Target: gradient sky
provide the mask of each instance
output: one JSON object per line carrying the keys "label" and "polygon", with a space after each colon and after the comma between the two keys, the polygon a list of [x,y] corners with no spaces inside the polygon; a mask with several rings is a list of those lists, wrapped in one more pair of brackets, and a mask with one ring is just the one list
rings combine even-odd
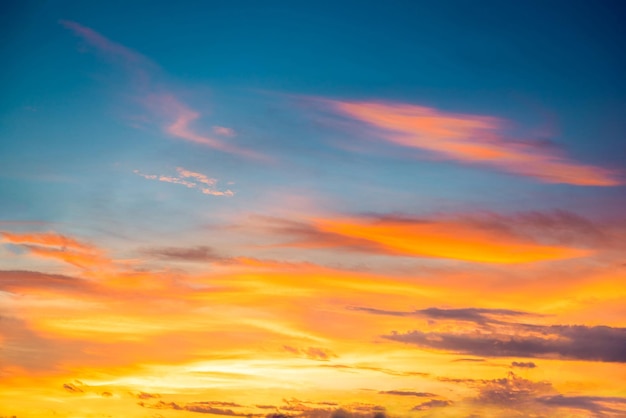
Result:
{"label": "gradient sky", "polygon": [[621,1],[394,1],[180,1],[5,1],[0,28],[0,284],[0,417],[119,417],[288,416],[308,418],[433,417],[626,417],[626,69],[624,7]]}

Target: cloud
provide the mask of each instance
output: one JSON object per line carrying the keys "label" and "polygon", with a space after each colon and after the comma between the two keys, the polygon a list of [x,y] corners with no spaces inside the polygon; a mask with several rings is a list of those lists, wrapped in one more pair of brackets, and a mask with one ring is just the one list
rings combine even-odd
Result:
{"label": "cloud", "polygon": [[150,399],[159,398],[162,397],[158,394],[153,394],[145,392],[140,392],[135,396],[139,399]]}
{"label": "cloud", "polygon": [[70,383],[65,383],[64,385],[63,383],[63,388],[67,391],[71,393],[84,393],[84,390],[80,387],[74,384]]}
{"label": "cloud", "polygon": [[448,406],[452,404],[452,402],[453,401],[432,399],[432,400],[427,401],[415,406],[410,410],[415,411],[424,411],[429,410],[433,408],[439,408]]}
{"label": "cloud", "polygon": [[89,251],[93,249],[92,246],[78,241],[72,238],[52,232],[44,233],[12,233],[4,231],[0,231],[0,237],[2,237],[3,241],[14,244],[30,244],[50,246],[80,250]]}
{"label": "cloud", "polygon": [[236,412],[231,409],[218,408],[217,406],[228,406],[239,407],[242,406],[234,403],[216,401],[181,403],[160,401],[152,404],[147,404],[143,402],[138,403],[140,406],[152,409],[162,409],[160,410],[168,409],[217,415],[234,416],[250,416],[253,414]]}
{"label": "cloud", "polygon": [[181,167],[177,167],[178,176],[158,175],[150,175],[141,173],[139,170],[134,170],[133,172],[141,177],[150,180],[154,180],[169,183],[182,185],[188,188],[198,189],[203,194],[215,196],[225,196],[230,197],[234,196],[234,192],[228,189],[222,191],[215,189],[218,179],[210,178],[203,174],[187,170]]}
{"label": "cloud", "polygon": [[301,349],[285,345],[283,348],[290,353],[298,355],[301,354],[312,360],[323,360],[325,361],[338,356],[330,351],[322,348],[316,347],[310,347],[303,349]]}
{"label": "cloud", "polygon": [[34,289],[39,289],[56,290],[70,293],[75,292],[82,292],[94,289],[94,285],[92,282],[82,279],[69,276],[28,271],[12,270],[0,270],[0,290],[11,292],[28,292]]}
{"label": "cloud", "polygon": [[147,254],[161,259],[177,261],[196,262],[210,262],[223,261],[225,257],[222,257],[215,252],[215,250],[210,247],[204,246],[197,246],[193,247],[169,247],[155,248],[144,251]]}
{"label": "cloud", "polygon": [[601,326],[565,325],[540,325],[505,323],[501,328],[492,328],[472,329],[454,332],[425,332],[416,330],[405,333],[394,332],[382,337],[391,340],[415,345],[419,347],[487,357],[559,358],[564,359],[626,363],[626,328]]}
{"label": "cloud", "polygon": [[431,319],[465,321],[479,324],[494,323],[504,323],[496,319],[496,317],[510,317],[537,316],[527,312],[504,309],[470,308],[450,309],[445,309],[433,307],[419,310],[409,311],[392,311],[363,307],[349,307],[350,310],[361,311],[373,314],[405,317],[414,316],[425,317]]}
{"label": "cloud", "polygon": [[489,228],[463,219],[421,218],[394,214],[353,218],[321,218],[313,220],[309,223],[275,220],[270,220],[271,228],[283,234],[294,235],[300,239],[283,245],[294,247],[314,248],[319,247],[340,247],[354,251],[401,256],[442,258],[484,263],[505,264],[525,263],[583,257],[593,253],[589,250],[558,245],[547,245],[538,243],[530,237],[521,237],[516,234],[494,228]]}
{"label": "cloud", "polygon": [[379,394],[391,395],[402,396],[406,396],[427,397],[438,397],[438,395],[432,393],[424,392],[409,391],[395,390],[391,390],[389,391],[380,391]]}
{"label": "cloud", "polygon": [[236,134],[234,130],[230,128],[219,126],[213,126],[213,132],[218,135],[228,137],[232,137],[236,136]]}
{"label": "cloud", "polygon": [[[235,145],[196,131],[192,126],[193,122],[200,119],[202,115],[182,102],[170,91],[164,90],[163,83],[159,83],[157,88],[152,80],[158,67],[150,60],[134,50],[112,41],[90,28],[81,25],[75,22],[61,20],[60,24],[107,56],[121,62],[127,71],[133,78],[133,87],[143,97],[142,101],[148,109],[158,116],[164,119],[164,131],[173,137],[209,147],[223,152],[256,159],[267,159],[267,157],[253,151],[239,147]],[[217,135],[230,138],[235,137],[235,131],[231,128],[215,125],[212,131]]]}
{"label": "cloud", "polygon": [[142,55],[118,43],[112,41],[93,30],[87,27],[81,25],[75,22],[64,20],[60,20],[59,23],[66,28],[72,31],[76,35],[83,39],[101,51],[115,57],[119,57],[125,60],[127,63],[135,65],[145,65],[150,62]]}
{"label": "cloud", "polygon": [[538,402],[551,407],[565,408],[570,409],[586,411],[590,412],[597,416],[601,416],[619,414],[619,416],[626,416],[626,397],[620,397],[585,396],[568,396],[559,394],[559,395],[539,397]]}
{"label": "cloud", "polygon": [[106,259],[101,250],[93,246],[59,234],[53,233],[27,233],[21,234],[5,232],[0,232],[0,236],[4,242],[17,245],[35,255],[60,260],[80,268],[87,269],[104,267],[110,264],[110,260]]}
{"label": "cloud", "polygon": [[507,136],[506,129],[508,122],[494,117],[451,113],[428,107],[398,103],[341,101],[323,99],[319,101],[339,115],[348,117],[375,129],[378,137],[393,144],[404,147],[424,150],[441,159],[492,167],[499,170],[533,178],[549,183],[560,183],[589,186],[612,186],[623,184],[621,173],[596,166],[582,164],[556,152],[553,148],[531,141],[520,141]]}
{"label": "cloud", "polygon": [[[506,377],[493,379],[449,378],[438,378],[442,381],[467,385],[477,390],[476,396],[461,402],[467,405],[477,405],[487,408],[486,411],[496,412],[498,408],[503,408],[507,414],[495,416],[510,416],[511,411],[517,411],[522,416],[579,416],[582,410],[586,416],[601,417],[622,417],[626,412],[626,398],[622,397],[591,396],[577,395],[566,395],[559,393],[549,381],[533,381],[509,372]],[[558,413],[565,411],[565,415]]]}
{"label": "cloud", "polygon": [[361,370],[374,371],[382,373],[393,376],[418,376],[425,377],[429,375],[429,373],[420,372],[412,371],[404,371],[378,367],[361,365],[330,364],[323,364],[318,367],[331,368],[348,371],[353,370]]}
{"label": "cloud", "polygon": [[535,363],[533,362],[520,362],[514,361],[511,363],[511,367],[524,368],[529,368],[527,369],[535,368],[537,367]]}
{"label": "cloud", "polygon": [[[158,114],[168,120],[164,129],[169,134],[177,138],[198,144],[207,146],[217,150],[253,159],[263,160],[268,158],[260,154],[251,150],[245,149],[206,134],[200,133],[193,129],[192,124],[201,117],[200,113],[191,109],[172,94],[151,94],[147,100],[147,106]],[[217,126],[212,130],[219,136],[233,137],[235,132],[231,128],[221,127]]]}
{"label": "cloud", "polygon": [[537,396],[554,392],[552,385],[548,382],[536,382],[528,380],[509,372],[508,377],[490,380],[483,380],[476,401],[480,403],[487,404],[511,405],[534,400]]}

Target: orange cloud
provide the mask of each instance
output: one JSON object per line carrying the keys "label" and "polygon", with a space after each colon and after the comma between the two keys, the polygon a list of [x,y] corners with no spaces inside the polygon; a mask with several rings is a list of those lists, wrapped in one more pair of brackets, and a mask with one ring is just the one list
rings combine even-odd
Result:
{"label": "orange cloud", "polygon": [[109,260],[104,257],[101,251],[97,248],[88,244],[82,243],[74,239],[55,233],[26,233],[22,234],[5,232],[0,232],[0,235],[5,242],[18,245],[27,250],[34,255],[57,259],[81,268],[92,268],[101,267],[109,264]]}
{"label": "orange cloud", "polygon": [[40,245],[55,246],[80,250],[90,250],[94,248],[87,244],[81,243],[74,239],[55,233],[24,233],[24,234],[5,232],[0,232],[0,235],[4,241],[14,244],[29,244]]}
{"label": "orange cloud", "polygon": [[618,177],[620,173],[600,167],[579,163],[533,143],[511,140],[503,132],[506,122],[494,117],[450,113],[427,107],[395,103],[369,102],[355,102],[324,100],[323,102],[339,113],[379,129],[379,134],[382,139],[401,146],[425,150],[445,159],[491,166],[500,170],[534,178],[549,183],[561,183],[590,186],[611,186],[623,184],[623,180]]}
{"label": "orange cloud", "polygon": [[297,229],[286,230],[306,237],[303,242],[297,242],[294,246],[334,246],[350,248],[361,251],[410,256],[443,258],[479,262],[504,264],[532,262],[573,258],[590,255],[591,251],[571,247],[542,245],[527,239],[523,239],[503,231],[496,231],[467,222],[456,220],[427,220],[392,217],[384,217],[373,219],[318,219],[313,221],[312,225],[299,225]]}

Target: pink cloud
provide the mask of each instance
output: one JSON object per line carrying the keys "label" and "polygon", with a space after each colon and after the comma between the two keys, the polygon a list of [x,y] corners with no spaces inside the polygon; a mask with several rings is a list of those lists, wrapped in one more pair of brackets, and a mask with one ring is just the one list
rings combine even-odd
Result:
{"label": "pink cloud", "polygon": [[[224,152],[249,158],[267,160],[267,158],[253,151],[245,149],[203,133],[196,131],[192,124],[203,115],[190,108],[182,102],[172,93],[160,87],[158,94],[151,85],[152,74],[157,67],[152,61],[131,49],[110,40],[93,30],[74,22],[61,20],[60,24],[71,31],[101,52],[113,57],[121,59],[129,73],[133,76],[136,83],[132,86],[138,90],[138,95],[144,97],[141,101],[148,109],[164,120],[163,129],[167,134],[180,139],[199,144]],[[224,137],[231,138],[235,136],[235,131],[230,128],[215,125],[212,129],[214,134]]]}
{"label": "pink cloud", "polygon": [[[154,94],[149,96],[146,102],[148,108],[159,114],[165,121],[164,131],[174,137],[205,146],[224,152],[248,158],[260,160],[267,160],[267,157],[254,151],[240,147],[209,135],[197,132],[192,126],[195,121],[201,117],[200,113],[190,108],[180,101],[174,96],[170,94]],[[213,131],[222,136],[234,136],[234,132],[231,128],[218,127],[214,127]]]}
{"label": "pink cloud", "polygon": [[217,179],[211,178],[201,173],[194,172],[178,166],[177,171],[180,176],[156,175],[150,175],[139,172],[139,170],[134,170],[133,172],[141,177],[150,180],[155,180],[163,182],[182,185],[189,188],[198,189],[202,194],[217,196],[234,196],[234,192],[228,189],[224,190],[219,190],[215,188],[218,181]]}
{"label": "pink cloud", "polygon": [[226,127],[218,126],[213,126],[213,132],[218,135],[228,137],[232,137],[236,136],[236,134],[234,130],[230,128]]}
{"label": "pink cloud", "polygon": [[427,107],[397,103],[369,102],[355,102],[322,100],[337,113],[359,121],[378,129],[380,138],[391,143],[404,147],[422,149],[444,159],[488,166],[504,171],[538,179],[543,182],[593,186],[611,186],[623,184],[618,172],[595,166],[582,164],[545,147],[539,147],[529,142],[511,140],[504,135],[506,121],[493,117],[450,113]]}

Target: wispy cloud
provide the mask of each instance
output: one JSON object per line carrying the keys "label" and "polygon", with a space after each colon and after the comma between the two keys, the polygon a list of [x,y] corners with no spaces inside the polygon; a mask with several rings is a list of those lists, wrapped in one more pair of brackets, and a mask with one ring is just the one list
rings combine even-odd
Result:
{"label": "wispy cloud", "polygon": [[425,411],[429,410],[433,408],[439,408],[448,406],[452,404],[452,402],[447,400],[441,400],[434,399],[427,401],[420,404],[412,408],[412,411]]}
{"label": "wispy cloud", "polygon": [[218,180],[207,176],[201,173],[195,172],[179,167],[176,170],[178,174],[174,176],[162,175],[143,174],[138,170],[134,170],[133,172],[141,177],[150,180],[154,180],[169,183],[182,185],[188,188],[198,189],[203,194],[215,196],[226,196],[230,197],[234,196],[234,192],[228,189],[224,190],[218,190],[214,187],[217,185]]}
{"label": "wispy cloud", "polygon": [[[424,315],[443,321],[471,321],[475,326],[468,328],[461,328],[454,331],[444,330],[427,331],[415,330],[404,333],[396,332],[384,336],[385,339],[411,344],[423,348],[440,350],[486,357],[556,358],[593,361],[626,363],[626,328],[603,326],[565,325],[545,325],[513,322],[487,317],[490,310],[473,309],[445,310],[433,308],[409,313],[411,315]],[[513,362],[514,367],[533,368],[535,363]],[[397,312],[377,311],[365,310],[371,313],[398,316]],[[525,314],[514,312],[513,317]],[[438,313],[431,317],[432,312]]]}
{"label": "wispy cloud", "polygon": [[[266,157],[254,151],[239,147],[227,141],[224,141],[208,134],[199,132],[192,127],[193,123],[201,117],[200,113],[188,107],[172,94],[150,94],[146,101],[147,107],[151,109],[162,117],[166,122],[164,129],[166,133],[174,137],[213,148],[224,152],[260,160],[266,159]],[[236,136],[235,131],[230,128],[218,126],[214,126],[212,129],[215,134],[223,137],[232,138]]]}
{"label": "wispy cloud", "polygon": [[522,237],[509,231],[486,227],[475,222],[462,219],[422,218],[392,214],[383,216],[328,218],[315,219],[308,223],[283,220],[273,220],[273,228],[280,232],[295,236],[297,240],[285,245],[304,248],[327,247],[339,247],[349,250],[401,256],[445,258],[485,263],[504,264],[525,263],[581,257],[593,254],[590,250],[557,245],[543,245],[528,237]]}
{"label": "wispy cloud", "polygon": [[106,258],[101,250],[93,246],[59,234],[53,233],[24,233],[24,234],[5,232],[0,232],[0,238],[5,242],[17,245],[35,255],[60,260],[81,268],[88,269],[104,267],[110,264],[110,260]]}
{"label": "wispy cloud", "polygon": [[621,173],[601,167],[580,163],[549,147],[533,141],[522,141],[509,137],[506,132],[508,122],[495,117],[445,112],[434,108],[401,103],[344,101],[320,99],[322,103],[337,114],[356,120],[375,130],[375,134],[381,139],[402,147],[424,150],[441,159],[488,166],[499,170],[530,177],[549,183],[562,183],[589,186],[613,186],[625,183]]}
{"label": "wispy cloud", "polygon": [[60,20],[59,23],[90,44],[95,47],[100,51],[111,55],[111,56],[124,59],[127,63],[137,65],[144,65],[150,61],[147,58],[137,52],[118,43],[112,41],[90,28],[84,26],[72,21]]}
{"label": "wispy cloud", "polygon": [[[92,29],[75,22],[62,20],[59,23],[102,53],[109,57],[121,62],[123,66],[132,78],[132,87],[141,98],[140,102],[155,115],[163,120],[163,129],[165,133],[176,138],[202,145],[227,153],[255,159],[267,159],[259,153],[238,146],[197,130],[192,126],[194,122],[202,117],[201,113],[192,109],[181,101],[173,92],[159,83],[157,88],[153,78],[158,66],[145,56],[121,44],[114,42]],[[212,129],[214,134],[231,139],[237,135],[232,128],[216,125]]]}

